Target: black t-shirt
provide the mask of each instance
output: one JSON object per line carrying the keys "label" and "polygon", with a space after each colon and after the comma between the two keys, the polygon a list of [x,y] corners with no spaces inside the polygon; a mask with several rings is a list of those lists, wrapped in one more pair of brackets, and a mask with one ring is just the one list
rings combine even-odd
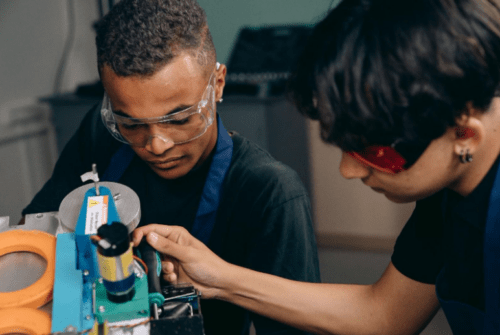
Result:
{"label": "black t-shirt", "polygon": [[443,278],[446,283],[446,290],[442,292],[443,298],[466,303],[484,311],[484,288],[483,243],[489,199],[499,162],[498,159],[481,182],[468,196],[464,197],[448,189],[443,190],[427,198],[417,202],[415,210],[399,236],[396,243],[392,257],[393,264],[402,274],[419,282],[435,284],[438,274],[443,270]]}
{"label": "black t-shirt", "polygon": [[[266,152],[238,134],[232,134],[234,147],[231,164],[223,184],[222,197],[208,247],[223,259],[233,264],[295,280],[315,282],[320,281],[316,244],[312,225],[310,205],[306,191],[296,173],[290,168],[275,160]],[[63,198],[74,189],[82,185],[80,175],[91,170],[92,163],[96,163],[99,175],[103,175],[113,155],[122,144],[114,139],[101,122],[99,108],[94,108],[86,116],[77,132],[64,149],[55,167],[52,177],[23,211],[23,215],[57,210]],[[209,166],[210,160],[184,177],[174,180],[165,180],[154,173],[139,157],[135,156],[119,182],[133,189],[139,195],[142,215],[140,225],[155,223],[183,226],[189,230],[193,223]],[[202,312],[207,335],[217,334],[247,334],[250,320],[254,322],[258,334],[303,334],[298,331],[266,318],[255,315],[227,302],[212,300],[202,300]]]}

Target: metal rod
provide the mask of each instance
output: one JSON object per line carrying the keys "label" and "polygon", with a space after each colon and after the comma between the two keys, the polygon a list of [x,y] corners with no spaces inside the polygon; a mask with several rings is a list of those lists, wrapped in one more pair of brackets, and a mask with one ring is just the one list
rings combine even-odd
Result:
{"label": "metal rod", "polygon": [[158,320],[159,318],[158,307],[156,303],[154,303],[153,306],[153,315],[155,320]]}
{"label": "metal rod", "polygon": [[[98,181],[96,181],[94,180],[95,189],[96,191],[96,195],[98,196],[100,195],[99,190]],[[94,164],[96,163],[92,164],[92,170],[93,174],[97,175],[97,173],[96,164]]]}
{"label": "metal rod", "polygon": [[92,285],[92,308],[93,314],[95,317],[96,313],[96,286],[95,281]]}

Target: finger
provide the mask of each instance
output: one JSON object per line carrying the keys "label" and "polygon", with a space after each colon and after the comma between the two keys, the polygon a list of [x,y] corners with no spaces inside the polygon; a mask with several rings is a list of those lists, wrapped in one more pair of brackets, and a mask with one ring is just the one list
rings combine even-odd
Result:
{"label": "finger", "polygon": [[[177,241],[181,235],[191,236],[183,227],[163,225],[157,224],[149,224],[149,225],[137,228],[134,232],[134,236],[140,237],[145,236],[153,231],[159,235],[174,241],[177,242]],[[137,241],[140,242],[140,240]],[[134,242],[135,244],[135,239]]]}
{"label": "finger", "polygon": [[165,274],[169,274],[174,273],[175,269],[174,263],[170,261],[165,261],[163,262],[162,263],[162,269]]}
{"label": "finger", "polygon": [[155,225],[156,226],[160,226],[157,224],[149,224],[149,225],[137,228],[133,231],[133,235],[132,236],[134,244],[134,246],[138,246],[140,243],[143,237],[147,235],[150,231],[153,231]]}
{"label": "finger", "polygon": [[132,236],[132,240],[135,248],[136,247],[140,244],[140,243],[144,235],[144,234],[142,230],[136,230],[138,229],[134,230]]}
{"label": "finger", "polygon": [[174,273],[170,274],[164,274],[163,277],[164,280],[171,284],[177,284],[177,275]]}
{"label": "finger", "polygon": [[155,233],[155,232],[148,233],[146,238],[148,243],[155,249],[160,252],[170,256],[182,262],[188,260],[189,251],[191,247],[181,245]]}

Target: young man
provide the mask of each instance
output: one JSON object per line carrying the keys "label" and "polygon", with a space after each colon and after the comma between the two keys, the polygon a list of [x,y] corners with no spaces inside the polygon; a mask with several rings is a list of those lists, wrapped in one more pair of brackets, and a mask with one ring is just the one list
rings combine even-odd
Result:
{"label": "young man", "polygon": [[[80,176],[96,163],[101,180],[119,182],[132,188],[140,198],[142,216],[140,226],[153,223],[183,226],[208,245],[212,251],[229,262],[292,279],[317,282],[319,278],[318,261],[307,194],[298,177],[291,169],[276,161],[267,153],[236,133],[228,134],[216,112],[216,102],[222,101],[226,67],[216,62],[216,55],[204,12],[194,0],[121,0],[99,24],[96,37],[99,72],[106,92],[102,104],[87,114],[79,129],[62,153],[51,178],[22,214],[56,211],[65,195],[81,185]],[[251,320],[259,334],[298,334],[303,332],[248,312],[230,303],[218,301],[203,301],[202,306],[206,334],[247,334]]]}
{"label": "young man", "polygon": [[343,150],[340,172],[347,179],[359,179],[375,191],[398,203],[417,201],[416,209],[397,240],[391,262],[380,279],[372,285],[346,285],[302,283],[255,272],[229,264],[207,251],[206,247],[181,228],[160,226],[143,227],[134,233],[136,244],[144,235],[154,247],[179,260],[179,268],[168,275],[170,280],[190,280],[200,288],[204,296],[225,300],[303,329],[323,334],[415,334],[422,330],[441,305],[455,334],[500,334],[500,328],[500,135],[500,100],[496,91],[500,82],[500,2],[496,0],[345,0],[315,28],[292,84],[295,100],[305,114],[320,121],[323,139]]}

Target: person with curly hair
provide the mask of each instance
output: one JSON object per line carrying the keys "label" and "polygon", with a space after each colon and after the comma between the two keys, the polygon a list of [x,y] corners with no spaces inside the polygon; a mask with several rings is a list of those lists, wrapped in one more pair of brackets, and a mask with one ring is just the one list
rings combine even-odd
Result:
{"label": "person with curly hair", "polygon": [[346,179],[359,179],[368,187],[396,203],[416,202],[416,208],[397,239],[390,263],[379,280],[369,285],[316,284],[294,281],[242,268],[221,259],[207,250],[206,246],[180,227],[150,226],[135,231],[135,244],[144,237],[158,250],[175,258],[179,264],[171,273],[172,279],[192,281],[206,296],[230,302],[299,328],[320,334],[415,334],[421,332],[441,306],[454,334],[500,334],[500,106],[500,2],[496,0],[344,0],[315,27],[291,83],[292,98],[303,114],[320,122],[322,140],[341,149],[340,173]]}
{"label": "person with curly hair", "polygon": [[[319,282],[319,266],[308,195],[297,174],[290,168],[275,160],[266,152],[237,133],[226,131],[216,111],[216,104],[222,100],[227,68],[216,61],[216,53],[203,9],[193,0],[122,0],[98,23],[96,37],[98,69],[105,91],[102,103],[88,112],[78,130],[64,149],[49,180],[24,211],[23,215],[57,210],[64,196],[81,185],[80,177],[95,163],[102,181],[114,181],[128,186],[138,194],[141,204],[141,227],[151,223],[182,226],[209,246],[210,250],[229,262],[251,269],[296,280]],[[206,334],[247,334],[252,321],[258,334],[305,334],[297,329],[255,314],[228,302],[202,299],[201,306]],[[163,263],[164,280],[168,282],[171,263],[166,259]]]}

